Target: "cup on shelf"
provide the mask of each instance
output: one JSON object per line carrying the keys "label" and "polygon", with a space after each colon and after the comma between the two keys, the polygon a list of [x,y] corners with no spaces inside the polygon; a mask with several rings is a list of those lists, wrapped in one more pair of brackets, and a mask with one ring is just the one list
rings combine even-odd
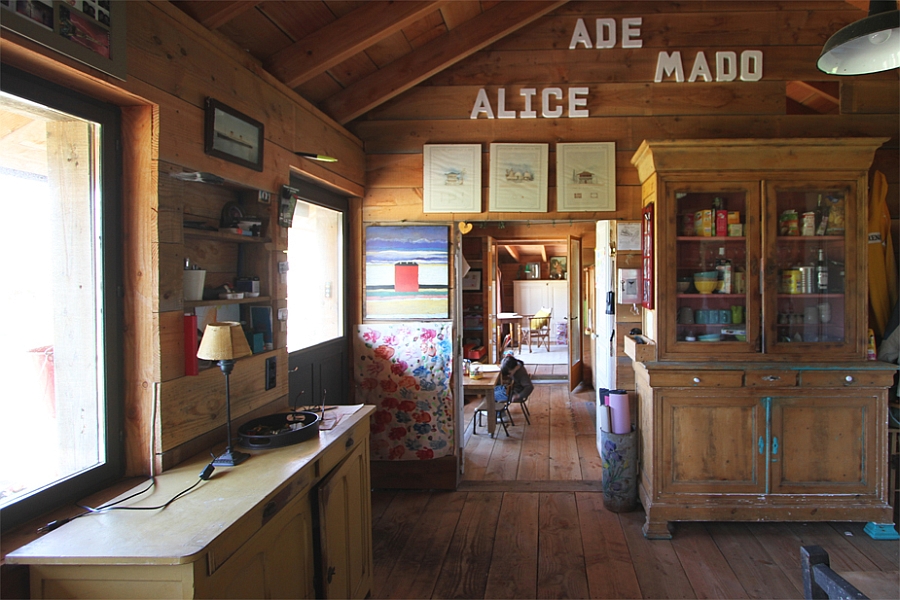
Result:
{"label": "cup on shelf", "polygon": [[678,319],[678,323],[683,324],[694,324],[694,310],[690,307],[683,307],[679,310]]}
{"label": "cup on shelf", "polygon": [[819,322],[819,310],[817,306],[809,306],[804,309],[803,318],[803,322],[808,325],[815,324]]}
{"label": "cup on shelf", "polygon": [[[739,305],[734,305],[730,307],[731,317],[731,322],[734,324],[740,324],[744,322],[744,307]],[[779,323],[783,323],[782,315],[779,315]]]}
{"label": "cup on shelf", "polygon": [[817,309],[818,309],[819,321],[824,324],[830,322],[831,318],[831,306],[829,302],[826,302],[818,304]]}
{"label": "cup on shelf", "polygon": [[183,288],[184,300],[189,301],[198,301],[203,300],[203,293],[205,281],[206,270],[200,269],[183,270]]}

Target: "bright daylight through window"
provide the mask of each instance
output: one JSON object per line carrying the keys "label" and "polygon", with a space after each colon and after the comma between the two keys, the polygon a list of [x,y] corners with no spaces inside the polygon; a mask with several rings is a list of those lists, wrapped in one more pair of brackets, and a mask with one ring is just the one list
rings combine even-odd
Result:
{"label": "bright daylight through window", "polygon": [[287,332],[287,351],[292,352],[343,336],[343,213],[314,204],[298,201],[296,205],[292,224],[288,236],[288,258],[290,267],[287,276],[287,302],[289,319],[293,326],[289,326]]}
{"label": "bright daylight through window", "polygon": [[0,313],[5,314],[3,342],[0,346],[0,380],[4,381],[0,401],[0,420],[4,425],[0,445],[0,509],[107,462],[103,325],[103,284],[100,194],[100,125],[1,93],[0,98],[0,186],[12,219],[0,239],[0,256],[4,256],[7,285],[0,304]]}

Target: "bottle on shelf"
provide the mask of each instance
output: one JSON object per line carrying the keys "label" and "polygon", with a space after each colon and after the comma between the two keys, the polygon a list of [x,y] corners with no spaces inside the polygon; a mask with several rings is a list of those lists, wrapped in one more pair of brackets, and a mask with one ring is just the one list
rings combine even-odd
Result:
{"label": "bottle on shelf", "polygon": [[828,210],[827,206],[824,206],[822,202],[822,195],[819,193],[817,207],[815,212],[816,214],[816,219],[817,227],[815,233],[816,236],[824,236],[827,230],[828,216]]}
{"label": "bottle on shelf", "polygon": [[718,272],[718,278],[719,284],[716,289],[720,293],[728,294],[732,293],[732,284],[733,274],[732,263],[725,255],[725,247],[720,247],[718,251],[718,257],[715,262],[715,268]]}
{"label": "bottle on shelf", "polygon": [[828,268],[827,261],[825,257],[824,249],[818,249],[818,256],[816,264],[816,287],[818,293],[827,293],[829,289],[828,276]]}

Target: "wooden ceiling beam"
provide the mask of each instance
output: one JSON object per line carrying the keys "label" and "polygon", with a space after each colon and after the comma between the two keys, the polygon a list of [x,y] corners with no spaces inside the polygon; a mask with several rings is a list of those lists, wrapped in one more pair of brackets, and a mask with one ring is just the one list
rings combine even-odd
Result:
{"label": "wooden ceiling beam", "polygon": [[399,58],[378,71],[356,82],[321,103],[320,107],[342,125],[422,82],[436,73],[454,64],[565,4],[567,0],[547,0],[523,2],[502,2],[467,22],[462,26],[449,31],[413,52]]}
{"label": "wooden ceiling beam", "polygon": [[448,0],[402,2],[382,1],[366,2],[360,7],[273,55],[266,63],[265,68],[292,89],[310,80],[336,65],[363,51],[427,15],[440,9]]}
{"label": "wooden ceiling beam", "polygon": [[517,248],[515,246],[505,245],[504,247],[510,255],[516,262],[520,262],[520,255]]}
{"label": "wooden ceiling beam", "polygon": [[208,29],[214,30],[222,26],[258,5],[261,0],[244,1],[240,0],[230,0],[232,1],[208,2],[202,2],[194,1],[181,3],[181,8]]}

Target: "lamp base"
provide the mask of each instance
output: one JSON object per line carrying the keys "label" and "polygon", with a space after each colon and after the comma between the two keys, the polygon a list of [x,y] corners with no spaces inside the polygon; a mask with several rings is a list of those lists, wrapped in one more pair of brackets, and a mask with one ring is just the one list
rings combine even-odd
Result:
{"label": "lamp base", "polygon": [[250,457],[250,454],[235,451],[228,447],[225,452],[216,458],[212,463],[214,467],[226,466],[231,467],[236,466],[240,464]]}

